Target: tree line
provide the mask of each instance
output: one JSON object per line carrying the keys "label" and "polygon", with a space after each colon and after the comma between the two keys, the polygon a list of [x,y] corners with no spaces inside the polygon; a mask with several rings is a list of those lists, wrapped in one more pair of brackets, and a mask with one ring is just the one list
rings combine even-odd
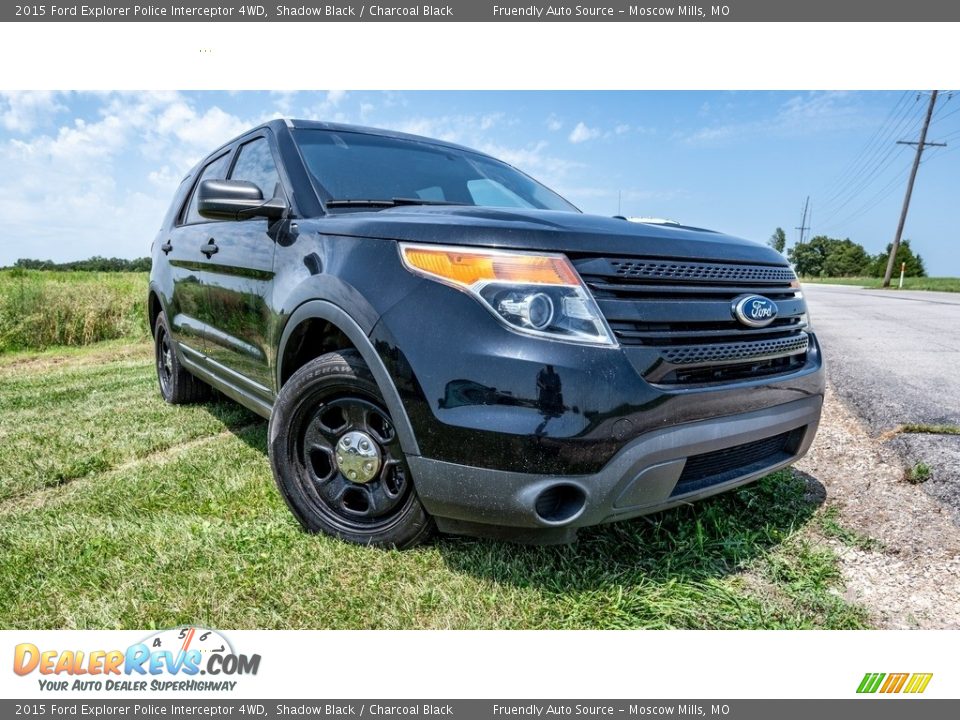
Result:
{"label": "tree line", "polygon": [[[798,243],[785,252],[788,259],[793,265],[798,276],[805,277],[882,277],[885,272],[892,244],[887,245],[885,252],[870,255],[863,246],[847,238],[841,239],[820,235],[802,243]],[[911,249],[909,239],[901,242],[895,259],[894,274],[899,275],[901,263],[905,263],[905,275],[909,277],[926,277],[926,272],[922,257]],[[783,254],[786,244],[786,235],[782,228],[777,227],[767,244]]]}
{"label": "tree line", "polygon": [[23,258],[18,259],[12,267],[27,270],[84,271],[113,272],[150,272],[152,262],[150,257],[145,257],[133,259],[115,258],[106,258],[99,256],[94,256],[85,260],[57,263],[50,260],[43,260]]}

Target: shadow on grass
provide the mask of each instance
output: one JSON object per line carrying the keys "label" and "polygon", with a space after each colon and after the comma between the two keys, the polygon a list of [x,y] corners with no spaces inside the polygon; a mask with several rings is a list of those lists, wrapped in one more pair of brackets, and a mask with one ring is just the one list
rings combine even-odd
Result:
{"label": "shadow on grass", "polygon": [[[266,426],[267,421],[258,415],[228,398],[216,393],[213,398],[205,402],[200,406],[214,418],[223,424],[225,429],[236,435],[240,431],[261,422]],[[265,444],[260,449],[266,450]]]}
{"label": "shadow on grass", "polygon": [[532,547],[466,538],[442,538],[436,542],[447,565],[453,570],[468,573],[496,582],[536,588],[558,593],[597,590],[616,584],[695,582],[726,576],[778,545],[810,520],[827,495],[823,486],[815,477],[787,469],[733,492],[692,505],[636,519],[582,530],[577,543],[565,546]]}
{"label": "shadow on grass", "polygon": [[[637,519],[581,530],[578,543],[561,546],[527,546],[489,540],[439,535],[432,543],[450,570],[487,580],[559,593],[596,590],[639,583],[700,582],[733,574],[756,558],[770,551],[809,522],[826,497],[825,487],[815,477],[788,468],[732,492],[694,504]],[[227,428],[241,441],[266,456],[266,422],[250,412],[245,423],[233,423]],[[210,412],[220,412],[218,404],[210,404]]]}

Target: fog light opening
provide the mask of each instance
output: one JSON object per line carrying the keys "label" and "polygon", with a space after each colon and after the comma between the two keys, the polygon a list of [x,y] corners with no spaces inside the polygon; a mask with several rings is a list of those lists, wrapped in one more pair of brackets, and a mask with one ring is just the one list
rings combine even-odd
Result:
{"label": "fog light opening", "polygon": [[562,524],[577,518],[584,508],[586,499],[585,493],[579,487],[572,485],[554,485],[542,491],[537,497],[534,508],[537,515],[542,521],[552,524]]}

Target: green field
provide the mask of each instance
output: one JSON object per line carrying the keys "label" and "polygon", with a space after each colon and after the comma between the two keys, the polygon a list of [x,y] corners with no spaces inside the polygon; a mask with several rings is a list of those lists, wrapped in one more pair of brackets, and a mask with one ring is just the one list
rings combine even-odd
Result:
{"label": "green field", "polygon": [[[951,292],[960,292],[960,278],[950,277],[906,277],[904,281],[903,290],[917,290]],[[848,285],[869,288],[882,288],[882,278],[863,277],[857,278],[823,278],[801,277],[801,283],[819,283]],[[898,289],[899,276],[895,275],[892,281],[890,290],[894,291]]]}
{"label": "green field", "polygon": [[643,519],[586,531],[574,546],[535,548],[468,539],[440,538],[407,553],[355,547],[328,538],[304,534],[289,514],[273,484],[265,449],[266,422],[227,402],[174,408],[159,401],[148,342],[111,341],[80,349],[4,354],[0,365],[0,628],[150,628],[192,623],[221,628],[853,628],[868,624],[864,611],[844,601],[837,560],[822,538],[844,536],[834,516],[821,510],[805,478],[786,471],[722,498]]}
{"label": "green field", "polygon": [[0,353],[57,346],[80,346],[111,339],[145,339],[148,334],[145,312],[148,277],[146,273],[44,271],[0,270]]}

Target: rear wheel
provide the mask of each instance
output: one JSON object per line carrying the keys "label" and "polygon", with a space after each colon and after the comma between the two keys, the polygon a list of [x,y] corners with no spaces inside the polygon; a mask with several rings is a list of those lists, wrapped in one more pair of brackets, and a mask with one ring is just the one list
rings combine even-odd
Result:
{"label": "rear wheel", "polygon": [[156,367],[161,395],[166,402],[172,404],[184,404],[204,401],[210,397],[210,387],[196,378],[183,368],[178,359],[169,330],[165,314],[161,312],[157,318],[154,331]]}
{"label": "rear wheel", "polygon": [[308,532],[321,531],[353,543],[403,548],[418,544],[428,537],[434,524],[417,497],[395,427],[378,388],[362,358],[354,350],[323,355],[300,368],[283,387],[274,406],[269,429],[270,459],[278,486],[292,512]]}

